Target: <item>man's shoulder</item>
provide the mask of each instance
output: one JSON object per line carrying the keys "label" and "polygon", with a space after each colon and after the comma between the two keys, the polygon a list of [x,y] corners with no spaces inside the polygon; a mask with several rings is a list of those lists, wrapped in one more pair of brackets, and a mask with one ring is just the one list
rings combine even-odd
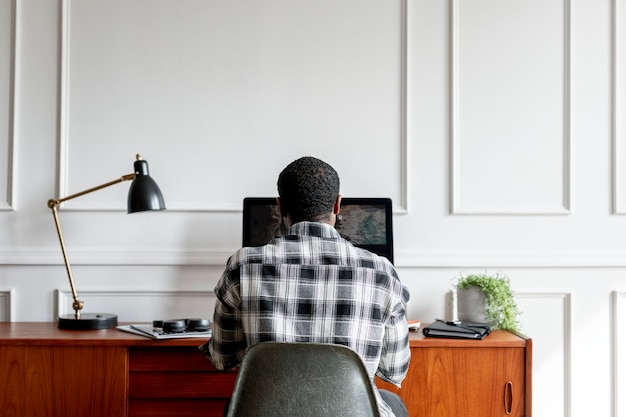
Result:
{"label": "man's shoulder", "polygon": [[269,250],[265,247],[269,245],[262,245],[264,246],[245,247],[241,247],[231,255],[228,261],[229,266],[236,265],[254,262],[258,262],[262,261],[264,254]]}

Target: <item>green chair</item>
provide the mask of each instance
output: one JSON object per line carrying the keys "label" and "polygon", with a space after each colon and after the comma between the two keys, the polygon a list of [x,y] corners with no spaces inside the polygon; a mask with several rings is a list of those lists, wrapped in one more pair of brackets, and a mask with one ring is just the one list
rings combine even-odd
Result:
{"label": "green chair", "polygon": [[342,345],[307,343],[264,342],[253,346],[246,354],[241,365],[227,414],[228,417],[321,417],[325,416],[360,417],[380,417],[373,386],[361,358],[351,349]]}

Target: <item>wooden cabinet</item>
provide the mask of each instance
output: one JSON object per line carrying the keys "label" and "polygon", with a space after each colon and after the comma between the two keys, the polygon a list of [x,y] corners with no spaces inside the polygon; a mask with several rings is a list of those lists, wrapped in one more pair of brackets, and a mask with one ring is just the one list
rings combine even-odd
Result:
{"label": "wooden cabinet", "polygon": [[396,392],[404,399],[411,417],[447,417],[462,416],[466,417],[531,416],[531,397],[532,341],[523,336],[501,331],[495,331],[483,341],[426,338],[416,333],[411,335],[411,362],[407,376],[399,390],[392,385],[378,381],[378,386]]}
{"label": "wooden cabinet", "polygon": [[43,416],[86,417],[167,416],[222,416],[224,404],[231,394],[236,376],[236,372],[217,372],[197,347],[207,339],[153,340],[114,329],[79,331],[58,329],[55,323],[0,323],[0,416],[5,417]]}
{"label": "wooden cabinet", "polygon": [[[58,330],[55,323],[0,323],[0,413],[3,417],[24,416],[106,417],[145,416],[222,416],[224,406],[234,387],[236,372],[218,372],[197,348],[205,339],[153,340],[112,329],[83,331]],[[412,357],[408,374],[400,390],[378,380],[379,386],[398,392],[406,403],[411,417],[454,417],[531,416],[531,374],[532,344],[530,339],[497,330],[483,341],[424,338],[421,334],[413,333],[410,340]]]}
{"label": "wooden cabinet", "polygon": [[[126,416],[126,396],[125,389],[127,376],[125,348],[119,347],[104,348],[91,346],[76,346],[24,345],[0,345],[0,415],[5,417],[42,416],[63,416],[122,417]],[[5,335],[0,334],[0,339]]]}
{"label": "wooden cabinet", "polygon": [[129,417],[148,416],[222,416],[227,399],[231,397],[236,377],[236,372],[220,372],[215,370],[211,364],[196,347],[166,347],[152,346],[148,347],[129,347]]}

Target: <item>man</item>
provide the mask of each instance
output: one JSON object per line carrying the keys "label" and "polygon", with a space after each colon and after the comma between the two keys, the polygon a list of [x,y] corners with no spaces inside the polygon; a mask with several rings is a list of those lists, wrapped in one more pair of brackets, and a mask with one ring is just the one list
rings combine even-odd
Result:
{"label": "man", "polygon": [[[273,240],[265,246],[242,248],[229,259],[226,268],[215,289],[217,299],[214,314],[212,339],[200,348],[220,371],[239,366],[247,348],[264,341],[333,343],[345,345],[356,351],[363,360],[373,383],[374,375],[399,386],[407,373],[410,357],[405,309],[410,294],[401,283],[393,266],[387,259],[356,247],[341,237],[334,227],[340,209],[339,178],[332,166],[316,158],[304,157],[289,164],[279,175],[277,200],[283,220],[289,230],[287,235]],[[399,396],[388,391],[376,390],[381,416],[407,416],[407,411]]]}

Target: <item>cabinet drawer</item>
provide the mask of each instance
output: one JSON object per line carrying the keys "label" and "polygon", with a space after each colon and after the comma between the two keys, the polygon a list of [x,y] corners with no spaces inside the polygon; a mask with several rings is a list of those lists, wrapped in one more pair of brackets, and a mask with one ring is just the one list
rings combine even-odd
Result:
{"label": "cabinet drawer", "polygon": [[226,400],[177,400],[169,399],[165,400],[153,399],[132,400],[129,405],[129,417],[194,417],[198,416],[207,417],[223,417],[223,411],[226,404]]}
{"label": "cabinet drawer", "polygon": [[182,371],[216,371],[211,362],[198,348],[186,346],[164,347],[151,347],[133,347],[129,348],[129,370],[134,371],[138,370],[145,371],[154,370],[167,371],[171,370]]}
{"label": "cabinet drawer", "polygon": [[237,374],[233,372],[199,372],[177,371],[131,371],[129,375],[129,398],[229,398],[232,393]]}
{"label": "cabinet drawer", "polygon": [[207,358],[195,347],[184,346],[164,347],[129,347],[129,369],[128,380],[129,416],[135,417],[146,416],[222,416],[224,406],[232,394],[237,374],[232,371],[222,372],[215,369]]}

